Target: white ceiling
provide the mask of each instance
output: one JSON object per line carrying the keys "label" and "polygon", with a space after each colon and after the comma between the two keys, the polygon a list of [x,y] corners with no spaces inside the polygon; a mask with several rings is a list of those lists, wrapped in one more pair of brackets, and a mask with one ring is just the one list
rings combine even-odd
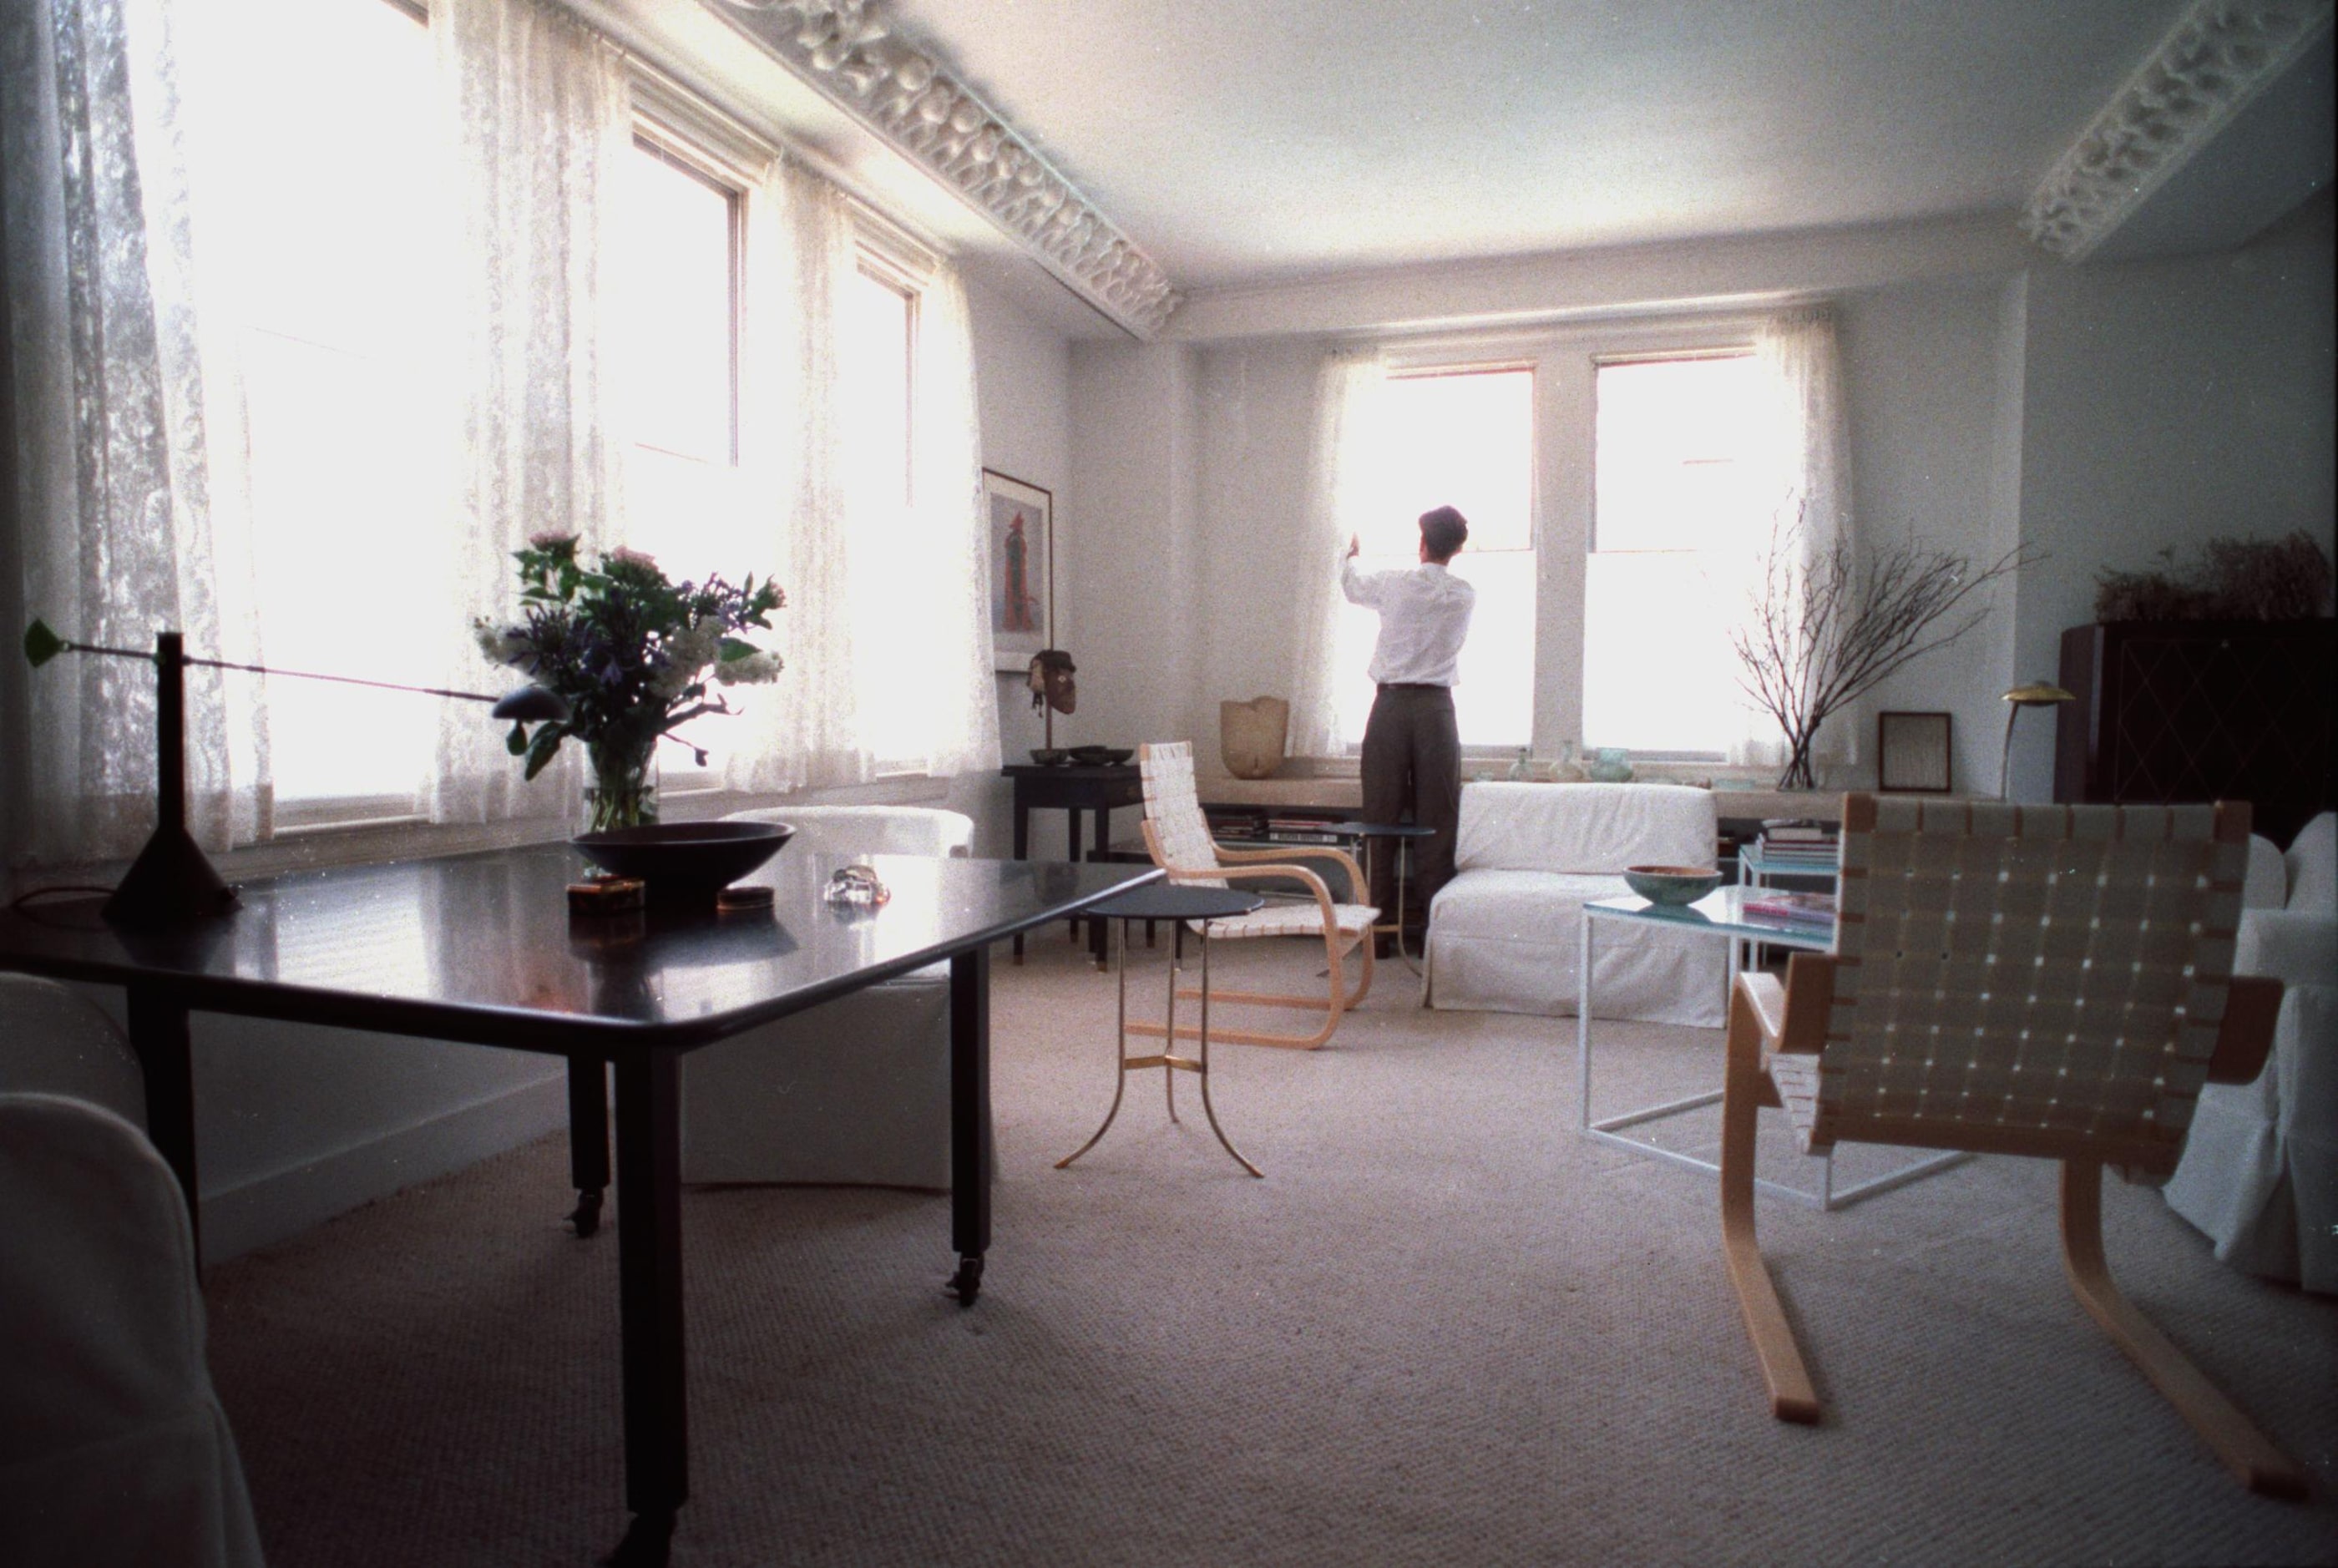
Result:
{"label": "white ceiling", "polygon": [[[953,71],[1191,295],[1393,266],[2003,213],[2009,225],[2040,180],[2192,6],[2186,0],[865,0],[866,14]],[[2121,255],[2234,242],[2283,214],[2331,178],[2330,37],[2223,132],[2123,226]],[[907,165],[716,18],[738,16],[722,0],[571,0],[693,69],[720,55],[731,102],[811,147],[847,176],[1001,267],[999,233]]]}
{"label": "white ceiling", "polygon": [[2185,0],[1481,0],[1446,5],[1414,0],[898,0],[885,11],[944,59],[1189,291],[1378,265],[1862,224],[2018,208],[2063,150],[2185,11]]}

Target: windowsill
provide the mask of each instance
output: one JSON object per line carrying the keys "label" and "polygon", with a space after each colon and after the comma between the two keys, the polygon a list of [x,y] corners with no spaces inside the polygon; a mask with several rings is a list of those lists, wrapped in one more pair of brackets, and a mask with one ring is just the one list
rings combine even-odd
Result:
{"label": "windowsill", "polygon": [[[297,871],[441,858],[565,840],[575,829],[565,818],[532,817],[486,824],[432,824],[412,815],[339,822],[315,820],[280,829],[273,840],[208,855],[215,870],[230,883],[250,881]],[[734,811],[818,803],[932,804],[948,799],[950,779],[920,774],[888,776],[867,784],[785,795],[706,789],[661,791],[663,819],[674,822],[711,820]],[[8,897],[47,887],[113,885],[128,870],[128,861],[17,869],[5,878]]]}

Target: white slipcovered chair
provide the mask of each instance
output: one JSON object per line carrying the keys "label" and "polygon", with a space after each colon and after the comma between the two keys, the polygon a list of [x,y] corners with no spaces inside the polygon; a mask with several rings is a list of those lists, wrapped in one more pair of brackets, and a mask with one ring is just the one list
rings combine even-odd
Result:
{"label": "white slipcovered chair", "polygon": [[112,1565],[258,1565],[263,1559],[234,1441],[207,1371],[205,1316],[186,1207],[174,1176],[145,1136],[142,1076],[126,1039],[95,1004],[55,982],[0,974],[0,1563]]}
{"label": "white slipcovered chair", "polygon": [[[950,1187],[948,965],[931,965],[687,1054],[682,1063],[682,1172],[688,1181],[869,1185],[941,1191]],[[853,858],[873,855],[964,856],[972,838],[974,822],[960,812],[909,805],[791,806],[736,813],[727,819],[786,823],[797,830],[782,853]]]}
{"label": "white slipcovered chair", "polygon": [[2284,857],[2264,838],[2252,838],[2252,861],[2234,962],[2235,973],[2279,978],[2284,986],[2269,1061],[2253,1083],[2208,1086],[2200,1096],[2185,1156],[2164,1191],[2169,1206],[2213,1239],[2217,1259],[2250,1273],[2295,1282],[2312,1291],[2338,1295],[2338,814],[2323,813],[2300,832]]}
{"label": "white slipcovered chair", "polygon": [[[1368,993],[1375,972],[1370,932],[1380,911],[1371,906],[1337,903],[1321,874],[1298,861],[1326,863],[1344,875],[1351,890],[1364,887],[1361,871],[1351,856],[1333,847],[1289,845],[1257,850],[1225,849],[1216,845],[1198,801],[1190,742],[1148,744],[1138,749],[1145,811],[1143,833],[1152,858],[1173,882],[1223,887],[1237,881],[1293,881],[1305,890],[1299,897],[1272,902],[1247,915],[1205,922],[1207,937],[1213,941],[1296,936],[1321,942],[1326,963],[1326,989],[1311,995],[1212,990],[1212,1004],[1321,1011],[1321,1021],[1306,1034],[1213,1025],[1213,1041],[1312,1049],[1329,1041],[1342,1016]],[[1345,959],[1351,952],[1361,952],[1361,972],[1352,992],[1346,987]],[[1130,1034],[1162,1036],[1165,1025],[1134,1020],[1126,1025]],[[1178,1038],[1195,1037],[1194,1025],[1178,1024]],[[1199,997],[1199,989],[1181,988],[1180,996]]]}
{"label": "white slipcovered chair", "polygon": [[[1713,866],[1716,857],[1717,820],[1710,790],[1672,785],[1478,782],[1462,789],[1454,877],[1433,898],[1425,956],[1425,999],[1433,1008],[1557,1015],[1577,1014],[1581,910],[1586,902],[1630,893],[1621,873],[1631,865]],[[1593,1000],[1596,1016],[1719,1028],[1724,1018],[1727,944],[1701,935],[1636,926],[1603,927],[1594,953]]]}

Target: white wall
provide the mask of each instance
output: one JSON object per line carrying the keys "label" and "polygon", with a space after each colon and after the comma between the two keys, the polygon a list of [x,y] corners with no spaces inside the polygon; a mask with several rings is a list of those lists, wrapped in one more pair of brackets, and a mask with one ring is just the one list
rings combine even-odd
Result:
{"label": "white wall", "polygon": [[[984,466],[1048,491],[1053,498],[1056,642],[1080,658],[1083,709],[1087,701],[1087,676],[1076,603],[1066,590],[1084,544],[1079,514],[1070,492],[1069,348],[1066,338],[989,293],[968,288]],[[980,857],[1006,857],[1011,845],[1010,790],[1003,777],[954,779],[948,803],[975,818],[977,828],[972,852]],[[1027,751],[1043,744],[1042,715],[1032,712],[1023,674],[1002,674],[997,683],[1003,760],[1027,762]],[[1048,812],[1034,818],[1032,853],[1050,858],[1064,855],[1063,813]],[[1082,716],[1056,723],[1058,744],[1082,743],[1085,735],[1067,736]]]}
{"label": "white wall", "polygon": [[1118,746],[1196,736],[1203,671],[1213,636],[1242,633],[1241,611],[1231,604],[1201,602],[1209,563],[1201,533],[1200,475],[1206,471],[1197,405],[1198,375],[1193,350],[1171,342],[1144,345],[1082,341],[1072,353],[1073,492],[1083,524],[1070,593],[1082,642],[1071,649],[1079,663],[1080,711],[1069,727],[1058,720],[1057,740]]}
{"label": "white wall", "polygon": [[[1997,415],[2005,288],[1992,279],[1959,279],[1862,291],[1844,300],[1842,343],[1846,398],[1850,407],[1854,517],[1863,542],[1911,541],[1981,564],[2007,550],[1994,517],[1993,485],[2004,437]],[[1997,787],[2003,713],[1998,696],[2009,684],[2004,630],[2013,622],[2013,593],[2009,585],[1977,593],[1974,605],[1987,619],[1952,644],[1921,655],[1872,692],[1847,720],[1856,725],[1857,766],[1842,782],[1873,782],[1876,713],[1886,710],[1949,711],[1952,716],[1952,789],[1988,793]]]}
{"label": "white wall", "polygon": [[[2061,631],[2090,621],[2097,573],[2153,567],[2164,547],[2187,565],[2208,537],[2275,537],[2302,528],[2333,549],[2333,251],[2327,197],[2279,232],[2235,252],[2178,260],[2070,269],[2040,267],[2030,277],[2025,364],[2020,513],[2024,538],[2050,554],[2022,583],[2016,655],[2023,678],[2056,672]],[[2051,798],[2052,749],[2026,736],[2017,753],[2017,796]]]}

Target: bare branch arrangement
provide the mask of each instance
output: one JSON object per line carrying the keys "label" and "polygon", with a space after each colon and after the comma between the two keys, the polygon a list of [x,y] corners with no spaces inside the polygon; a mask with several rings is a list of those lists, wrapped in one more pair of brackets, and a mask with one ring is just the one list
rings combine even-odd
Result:
{"label": "bare branch arrangement", "polygon": [[1849,538],[1840,535],[1805,568],[1793,547],[1805,525],[1799,520],[1774,530],[1754,596],[1753,619],[1731,632],[1743,689],[1781,728],[1789,753],[1778,787],[1783,790],[1815,787],[1812,749],[1822,722],[1914,659],[1955,642],[1986,619],[1989,606],[1970,603],[1978,590],[2043,557],[2033,546],[2018,546],[1979,569],[1967,558],[1907,541],[1886,545],[1858,561]]}

